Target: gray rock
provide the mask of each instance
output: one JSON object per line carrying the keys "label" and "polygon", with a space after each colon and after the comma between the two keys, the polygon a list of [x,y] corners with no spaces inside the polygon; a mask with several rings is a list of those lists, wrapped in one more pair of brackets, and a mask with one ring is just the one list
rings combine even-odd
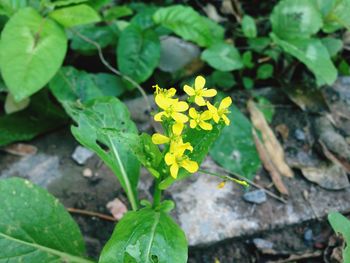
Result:
{"label": "gray rock", "polygon": [[267,198],[266,194],[264,190],[259,189],[259,190],[252,191],[248,192],[243,195],[243,198],[245,201],[257,204],[261,204],[265,202],[266,202]]}
{"label": "gray rock", "polygon": [[267,240],[260,238],[255,238],[254,237],[253,242],[257,249],[262,250],[272,249],[274,245],[273,243]]}
{"label": "gray rock", "polygon": [[306,139],[306,137],[305,132],[300,129],[296,129],[294,133],[295,138],[300,141],[305,141]]}
{"label": "gray rock", "polygon": [[83,165],[85,164],[88,159],[94,155],[94,153],[88,149],[81,146],[77,146],[74,151],[72,155],[73,160],[77,162],[78,164]]}

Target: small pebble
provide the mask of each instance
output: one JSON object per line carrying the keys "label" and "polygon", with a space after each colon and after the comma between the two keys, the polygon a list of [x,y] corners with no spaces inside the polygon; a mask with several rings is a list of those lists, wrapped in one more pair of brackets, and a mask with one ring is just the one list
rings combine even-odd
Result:
{"label": "small pebble", "polygon": [[273,243],[267,240],[260,238],[255,238],[254,237],[253,242],[257,249],[263,250],[268,249],[272,249],[274,245]]}
{"label": "small pebble", "polygon": [[313,233],[312,229],[309,229],[309,228],[305,230],[304,235],[304,240],[308,242],[313,241]]}
{"label": "small pebble", "polygon": [[84,165],[87,160],[94,155],[94,153],[88,149],[85,148],[81,146],[77,146],[75,149],[73,154],[72,155],[73,160],[75,160],[78,164],[83,165]]}
{"label": "small pebble", "polygon": [[305,132],[300,129],[296,129],[294,133],[295,138],[300,141],[305,141],[306,137]]}
{"label": "small pebble", "polygon": [[91,169],[87,168],[86,167],[83,171],[83,176],[86,177],[92,177],[93,175],[93,173]]}
{"label": "small pebble", "polygon": [[266,194],[264,190],[259,189],[259,190],[252,191],[248,192],[243,195],[243,198],[245,201],[257,204],[260,204],[266,202],[267,198]]}

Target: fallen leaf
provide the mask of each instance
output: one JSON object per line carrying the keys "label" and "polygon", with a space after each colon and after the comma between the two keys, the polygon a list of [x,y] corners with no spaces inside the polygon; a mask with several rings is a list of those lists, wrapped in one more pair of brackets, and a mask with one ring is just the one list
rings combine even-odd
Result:
{"label": "fallen leaf", "polygon": [[287,125],[285,124],[280,124],[276,126],[275,129],[282,137],[282,138],[285,142],[288,138],[289,134],[289,129]]}
{"label": "fallen leaf", "polygon": [[107,206],[107,208],[116,220],[120,220],[127,211],[128,211],[126,206],[125,205],[120,199],[116,198],[115,199],[107,203],[106,208]]}
{"label": "fallen leaf", "polygon": [[3,148],[4,151],[11,154],[19,156],[26,156],[33,155],[37,153],[37,147],[36,147],[32,145],[20,143],[14,143]]}
{"label": "fallen leaf", "polygon": [[350,172],[350,163],[343,159],[338,159],[332,152],[328,150],[324,143],[321,141],[319,141],[320,144],[322,148],[324,154],[327,159],[328,159],[333,163],[337,165],[342,166],[349,174]]}
{"label": "fallen leaf", "polygon": [[259,138],[254,129],[252,129],[252,132],[255,144],[260,158],[262,162],[264,167],[269,173],[274,184],[276,188],[281,194],[288,195],[289,193],[282,180],[279,172],[274,165],[270,157],[270,156],[262,143]]}
{"label": "fallen leaf", "polygon": [[251,99],[248,103],[248,109],[250,113],[252,122],[255,128],[261,132],[264,147],[272,163],[280,174],[287,177],[294,177],[293,173],[289,166],[286,164],[284,156],[284,151],[267,122],[262,113],[256,106]]}

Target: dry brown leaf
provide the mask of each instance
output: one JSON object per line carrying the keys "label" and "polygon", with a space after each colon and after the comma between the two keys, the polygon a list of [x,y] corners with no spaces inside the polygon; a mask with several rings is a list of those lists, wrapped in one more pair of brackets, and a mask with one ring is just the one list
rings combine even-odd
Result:
{"label": "dry brown leaf", "polygon": [[289,194],[288,190],[284,184],[282,180],[279,172],[274,165],[270,157],[261,141],[253,128],[252,131],[253,136],[257,151],[265,169],[268,171],[274,184],[277,189],[281,194],[287,195]]}
{"label": "dry brown leaf", "polygon": [[288,177],[293,177],[294,175],[290,167],[286,164],[284,156],[284,151],[267,122],[264,116],[260,110],[256,106],[254,102],[251,99],[248,103],[248,110],[249,110],[252,122],[255,128],[261,132],[263,141],[263,145],[265,146],[267,154],[268,154],[273,164],[281,175]]}
{"label": "dry brown leaf", "polygon": [[14,143],[3,148],[4,151],[11,154],[19,156],[24,156],[33,155],[37,153],[37,147],[36,147],[32,145],[20,143]]}
{"label": "dry brown leaf", "polygon": [[336,156],[329,150],[328,149],[325,145],[320,139],[319,142],[322,148],[322,150],[325,156],[328,159],[333,163],[342,167],[349,173],[350,173],[350,163],[348,162],[344,159],[340,159]]}
{"label": "dry brown leaf", "polygon": [[282,137],[285,142],[288,138],[289,134],[289,129],[287,125],[285,124],[280,124],[276,126],[275,129]]}

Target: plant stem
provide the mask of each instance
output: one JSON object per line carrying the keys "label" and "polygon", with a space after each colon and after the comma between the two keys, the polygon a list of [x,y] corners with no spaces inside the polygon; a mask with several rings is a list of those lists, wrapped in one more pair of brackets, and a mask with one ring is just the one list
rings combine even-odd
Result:
{"label": "plant stem", "polygon": [[154,208],[159,205],[161,201],[161,197],[162,193],[160,187],[159,189],[159,185],[161,180],[159,177],[158,179],[156,179],[155,183],[155,187],[153,197],[153,206]]}

